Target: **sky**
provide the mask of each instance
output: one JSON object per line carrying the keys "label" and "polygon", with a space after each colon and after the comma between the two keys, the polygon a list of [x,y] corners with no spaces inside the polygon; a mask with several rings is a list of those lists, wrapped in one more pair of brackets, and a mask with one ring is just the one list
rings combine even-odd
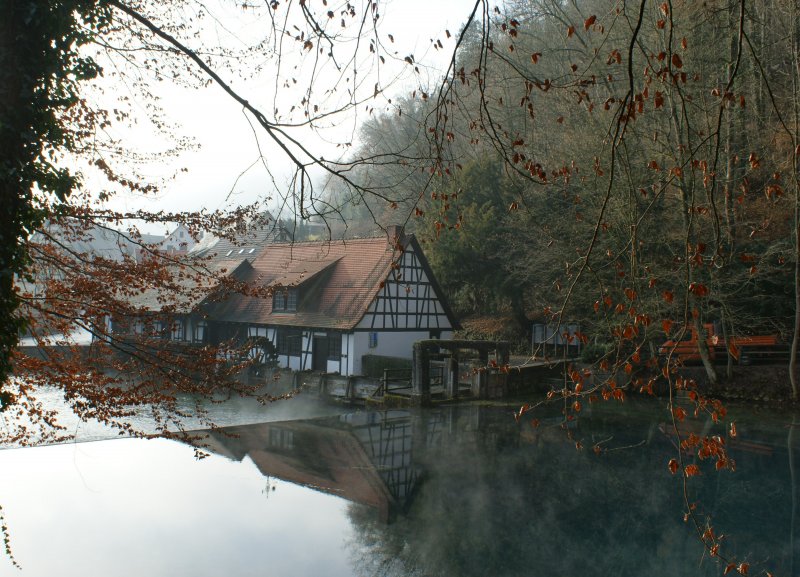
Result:
{"label": "sky", "polygon": [[[145,176],[171,175],[181,168],[188,169],[167,182],[156,197],[149,198],[128,194],[113,199],[111,207],[121,210],[139,209],[172,211],[225,209],[272,197],[268,205],[273,211],[278,210],[278,191],[287,189],[291,175],[290,164],[283,153],[258,130],[258,140],[240,105],[236,103],[216,85],[201,89],[184,88],[162,82],[157,86],[164,110],[169,120],[180,125],[179,133],[192,138],[197,147],[174,158],[161,155],[139,168]],[[415,61],[428,64],[430,68],[421,67],[421,74],[414,74],[411,67],[404,64],[382,71],[381,84],[388,84],[389,71],[398,75],[378,104],[386,109],[386,99],[409,94],[421,83],[433,83],[451,56],[456,34],[472,9],[473,0],[395,0],[378,4],[382,13],[379,34],[386,45],[396,50],[399,58],[413,53]],[[332,158],[342,153],[333,144],[342,141],[357,141],[357,127],[367,113],[359,108],[359,116],[338,117],[323,133],[297,133],[298,137],[317,154]],[[236,79],[234,86],[248,101],[271,105],[271,99],[258,99],[274,89],[275,70],[268,67],[261,74],[246,80]],[[146,128],[146,120],[131,128],[120,127],[117,134],[130,148],[153,152],[164,146]],[[293,90],[280,90],[276,105],[286,110],[302,96]],[[432,50],[431,39],[441,39],[445,50]],[[259,145],[273,179],[259,162]],[[240,23],[234,14],[233,21],[222,23],[233,31]],[[333,81],[325,72],[320,86]],[[453,38],[447,39],[444,30],[453,33]],[[395,42],[386,42],[390,33]],[[93,180],[87,179],[87,186],[93,186]],[[149,227],[148,232],[163,232]]]}

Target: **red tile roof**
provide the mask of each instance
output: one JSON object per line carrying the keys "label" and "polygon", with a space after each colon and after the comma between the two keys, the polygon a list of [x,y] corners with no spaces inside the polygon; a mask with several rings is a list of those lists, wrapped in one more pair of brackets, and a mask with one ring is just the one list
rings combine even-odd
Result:
{"label": "red tile roof", "polygon": [[252,263],[252,269],[244,280],[257,286],[280,287],[299,287],[299,298],[296,312],[272,311],[272,299],[234,294],[222,302],[207,305],[206,312],[213,320],[245,323],[326,328],[345,330],[353,329],[362,318],[390,273],[393,260],[398,256],[384,236],[378,238],[279,244],[269,244]]}

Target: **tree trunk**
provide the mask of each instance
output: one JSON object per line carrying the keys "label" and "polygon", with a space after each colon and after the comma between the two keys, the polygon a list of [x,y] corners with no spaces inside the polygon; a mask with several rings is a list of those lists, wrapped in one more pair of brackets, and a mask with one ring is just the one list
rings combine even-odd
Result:
{"label": "tree trunk", "polygon": [[[795,308],[794,326],[789,365],[789,373],[793,400],[798,400],[797,362],[798,350],[800,343],[800,191],[798,187],[798,180],[800,176],[798,172],[798,156],[796,150],[792,157],[792,172],[794,188],[794,232],[794,274]],[[798,77],[796,72],[792,77],[794,98],[793,103],[794,144],[799,147],[798,138],[800,134],[800,112],[798,108]],[[792,43],[792,61],[795,71],[800,65],[798,42],[798,34],[797,23],[793,26],[794,36]],[[797,14],[792,9],[792,16],[796,18]]]}
{"label": "tree trunk", "polygon": [[0,206],[0,320],[0,388],[11,370],[11,354],[17,344],[21,325],[17,314],[18,300],[14,287],[14,277],[20,271],[22,255],[20,244],[22,240],[21,218],[30,189],[30,182],[26,182],[25,172],[34,158],[30,153],[31,146],[24,138],[33,122],[30,116],[31,103],[24,98],[30,96],[33,88],[30,81],[32,71],[26,68],[26,54],[22,53],[30,45],[19,41],[19,37],[26,31],[25,17],[27,4],[19,2],[4,2],[0,20],[0,198],[3,202]]}

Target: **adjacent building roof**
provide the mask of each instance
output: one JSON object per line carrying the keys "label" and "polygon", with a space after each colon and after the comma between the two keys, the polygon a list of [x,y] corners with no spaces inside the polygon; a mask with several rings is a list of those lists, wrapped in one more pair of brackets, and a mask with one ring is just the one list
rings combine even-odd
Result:
{"label": "adjacent building roof", "polygon": [[270,243],[291,241],[291,235],[272,218],[270,214],[266,213],[254,221],[246,224],[246,228],[237,235],[235,239],[218,237],[208,233],[191,249],[190,254],[212,260],[241,261],[246,259],[251,261],[259,256]]}
{"label": "adjacent building roof", "polygon": [[251,267],[248,261],[233,261],[228,260],[208,262],[194,269],[186,265],[176,265],[171,268],[171,280],[160,287],[152,287],[131,297],[131,304],[143,311],[157,312],[167,310],[177,313],[187,314],[196,310],[200,304],[212,298],[224,278],[231,277],[238,279],[246,275]]}

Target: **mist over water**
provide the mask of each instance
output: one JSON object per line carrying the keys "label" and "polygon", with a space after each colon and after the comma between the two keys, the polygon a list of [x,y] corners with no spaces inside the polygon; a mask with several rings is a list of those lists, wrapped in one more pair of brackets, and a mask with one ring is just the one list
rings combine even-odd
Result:
{"label": "mist over water", "polygon": [[[0,559],[0,575],[153,575],[398,576],[636,575],[675,576],[720,575],[723,569],[704,552],[692,528],[684,520],[681,478],[670,474],[666,462],[676,455],[675,442],[661,401],[586,406],[582,418],[563,429],[557,406],[533,413],[538,425],[513,420],[510,407],[453,406],[427,410],[345,411],[296,400],[270,405],[266,412],[244,406],[219,412],[232,426],[198,432],[206,458],[196,460],[192,445],[164,439],[127,439],[0,451],[0,497],[21,573]],[[740,435],[726,440],[738,470],[713,472],[713,463],[697,461],[703,474],[689,480],[689,495],[703,524],[708,518],[717,535],[724,534],[722,552],[750,563],[750,573],[797,574],[795,441],[792,414],[760,414],[733,409]],[[687,421],[685,432],[725,435],[725,428],[703,419]],[[307,419],[285,419],[316,411],[337,414]]]}
{"label": "mist over water", "polygon": [[[171,431],[189,431],[207,427],[209,421],[218,426],[227,426],[241,424],[317,417],[341,413],[343,408],[324,404],[312,396],[300,395],[290,399],[281,399],[271,402],[261,402],[255,397],[234,397],[216,402],[211,402],[206,399],[199,400],[191,395],[178,395],[176,411],[186,416],[178,418],[167,428]],[[73,413],[64,398],[62,390],[55,388],[43,388],[37,391],[37,398],[45,407],[58,411],[57,423],[65,428],[62,434],[71,436],[70,442],[82,442],[115,439],[121,436],[119,430],[94,420],[83,421]],[[159,428],[151,407],[143,406],[124,421],[131,424],[138,431],[144,434],[158,434]],[[0,426],[7,427],[4,414],[0,412]]]}

